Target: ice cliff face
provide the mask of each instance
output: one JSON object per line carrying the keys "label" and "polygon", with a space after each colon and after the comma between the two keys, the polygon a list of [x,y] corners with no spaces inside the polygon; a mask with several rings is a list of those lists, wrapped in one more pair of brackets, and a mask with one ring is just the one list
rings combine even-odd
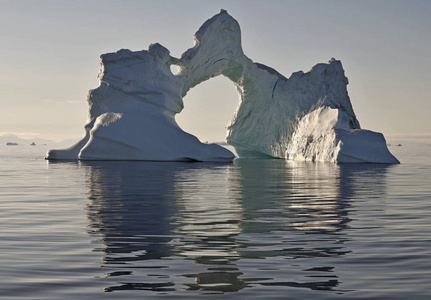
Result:
{"label": "ice cliff face", "polygon": [[[182,99],[191,88],[212,77],[220,75],[228,77],[236,86],[240,96],[240,103],[228,128],[227,142],[234,146],[240,157],[270,157],[312,161],[398,163],[397,159],[391,155],[381,134],[361,129],[352,107],[346,88],[348,82],[340,61],[332,59],[326,64],[317,64],[308,73],[297,72],[286,78],[273,69],[261,64],[255,63],[244,54],[241,45],[240,25],[225,11],[221,12],[205,22],[194,36],[195,46],[184,53],[180,59],[171,57],[168,50],[157,44],[151,45],[148,51],[132,52],[128,50],[102,55],[99,75],[100,85],[97,89],[90,91],[88,99],[90,107],[89,120],[86,126],[86,137],[74,147],[64,150],[50,150],[47,159],[116,159],[224,161],[233,159],[233,154],[219,146],[202,144],[194,137],[180,129],[174,119],[175,113],[180,113],[183,107]],[[173,75],[169,68],[172,63],[181,68],[177,75]]]}
{"label": "ice cliff face", "polygon": [[100,84],[98,88],[90,91],[88,96],[89,110],[89,119],[85,127],[86,135],[80,142],[68,149],[62,150],[50,150],[47,155],[47,159],[117,160],[191,161],[230,161],[235,157],[231,152],[215,144],[203,144],[196,137],[185,132],[177,125],[174,116],[183,109],[182,92],[183,82],[181,78],[174,76],[170,70],[170,65],[177,60],[171,57],[168,50],[159,44],[152,44],[147,51],[133,52],[129,50],[121,50],[115,53],[103,54],[101,58],[99,76]]}

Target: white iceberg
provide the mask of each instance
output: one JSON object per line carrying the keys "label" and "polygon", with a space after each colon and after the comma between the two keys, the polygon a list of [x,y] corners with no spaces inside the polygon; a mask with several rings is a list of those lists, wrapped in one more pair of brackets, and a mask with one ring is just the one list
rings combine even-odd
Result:
{"label": "white iceberg", "polygon": [[[234,147],[240,157],[269,157],[313,161],[395,163],[400,163],[388,150],[383,134],[361,129],[352,107],[346,88],[348,82],[340,61],[332,59],[326,64],[317,64],[308,73],[296,72],[288,79],[271,68],[254,62],[243,53],[241,45],[241,35],[239,24],[224,10],[205,22],[194,36],[195,45],[178,59],[170,56],[168,50],[159,44],[152,44],[147,51],[122,50],[101,56],[101,65],[99,73],[100,86],[89,93],[89,120],[85,126],[86,136],[73,147],[63,150],[49,150],[46,159],[121,160],[205,161],[230,161],[235,157],[231,152],[215,144],[203,144],[195,137],[183,131],[175,121],[175,115],[183,109],[183,98],[192,87],[214,76],[223,75],[233,81],[240,95],[240,102],[228,129],[227,142]],[[172,64],[179,66],[179,73],[175,75],[169,69]]]}

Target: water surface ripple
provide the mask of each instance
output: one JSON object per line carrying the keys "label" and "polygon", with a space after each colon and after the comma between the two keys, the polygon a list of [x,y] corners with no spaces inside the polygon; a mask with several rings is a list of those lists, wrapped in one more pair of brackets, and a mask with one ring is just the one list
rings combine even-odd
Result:
{"label": "water surface ripple", "polygon": [[237,159],[230,164],[142,162],[44,162],[35,152],[11,153],[6,148],[0,158],[0,220],[2,225],[0,287],[4,299],[135,299],[158,297],[179,299],[202,298],[204,294],[214,298],[261,299],[294,299],[305,297],[325,299],[368,298],[431,298],[431,246],[430,231],[431,201],[429,143],[397,149],[396,155],[409,161],[399,165],[301,163],[264,159],[257,160]]}

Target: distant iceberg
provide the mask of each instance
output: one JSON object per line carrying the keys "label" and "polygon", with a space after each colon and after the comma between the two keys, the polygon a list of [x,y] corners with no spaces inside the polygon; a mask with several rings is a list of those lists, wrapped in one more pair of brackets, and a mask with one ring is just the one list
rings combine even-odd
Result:
{"label": "distant iceberg", "polygon": [[[85,160],[142,160],[165,161],[230,161],[235,157],[232,153],[219,145],[202,143],[194,136],[183,131],[175,121],[175,115],[183,110],[183,98],[191,88],[212,77],[224,75],[234,83],[240,95],[240,103],[228,129],[227,142],[234,147],[240,157],[271,157],[310,161],[392,163],[400,163],[389,151],[382,134],[361,129],[352,107],[346,88],[348,82],[340,61],[332,59],[327,63],[318,64],[306,73],[299,71],[287,78],[271,68],[254,62],[243,53],[241,45],[241,34],[239,24],[224,10],[205,22],[194,36],[195,45],[179,58],[172,57],[167,49],[158,44],[152,44],[147,51],[122,50],[101,56],[99,75],[100,86],[88,93],[89,119],[85,126],[86,134],[82,140],[72,147],[62,150],[49,150],[46,159]],[[179,71],[175,76],[170,70],[171,65],[179,66]]]}

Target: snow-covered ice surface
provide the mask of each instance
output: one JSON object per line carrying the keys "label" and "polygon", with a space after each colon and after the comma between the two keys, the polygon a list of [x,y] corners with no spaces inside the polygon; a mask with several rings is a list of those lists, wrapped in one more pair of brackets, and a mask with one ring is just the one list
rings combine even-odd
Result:
{"label": "snow-covered ice surface", "polygon": [[[240,157],[269,157],[311,161],[391,163],[400,163],[389,151],[382,134],[361,129],[352,107],[347,90],[348,82],[340,61],[332,59],[327,63],[319,63],[306,73],[299,71],[287,78],[271,68],[254,62],[242,52],[240,25],[225,11],[221,12],[205,22],[194,36],[195,46],[189,49],[178,59],[170,56],[168,50],[159,44],[152,44],[147,51],[136,51],[124,50],[102,55],[99,74],[100,86],[89,93],[89,119],[85,127],[87,135],[73,147],[63,150],[49,150],[46,159],[121,160],[214,161],[230,161],[235,157],[231,152],[215,144],[203,144],[195,137],[183,131],[175,122],[175,115],[183,109],[183,98],[191,88],[212,77],[222,75],[227,77],[235,84],[240,96],[238,108],[228,128],[227,142],[233,146]],[[172,64],[179,66],[179,73],[175,75],[169,69]]]}

